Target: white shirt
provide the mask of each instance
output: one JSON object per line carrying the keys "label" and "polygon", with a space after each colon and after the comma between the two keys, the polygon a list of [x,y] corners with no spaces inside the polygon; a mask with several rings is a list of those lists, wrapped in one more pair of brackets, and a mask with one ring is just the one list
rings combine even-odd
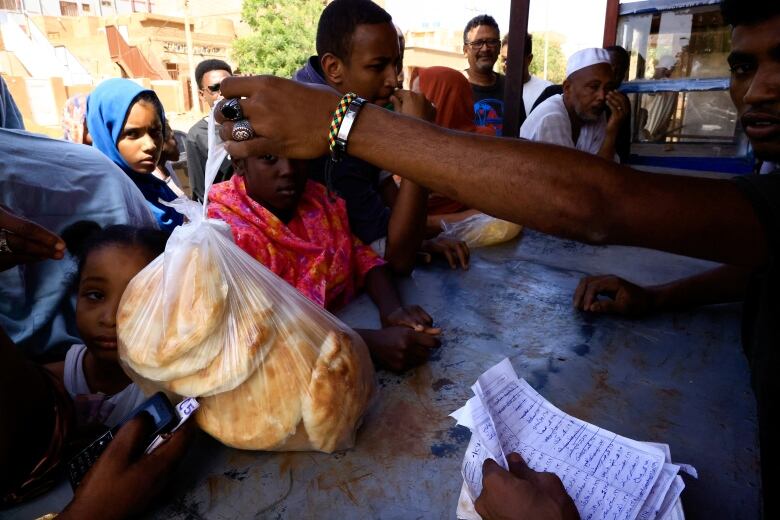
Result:
{"label": "white shirt", "polygon": [[534,104],[546,87],[552,85],[552,82],[536,77],[530,75],[530,79],[523,85],[523,101],[526,115],[530,114]]}
{"label": "white shirt", "polygon": [[559,145],[580,150],[594,155],[598,153],[605,139],[607,122],[604,113],[596,123],[586,124],[581,127],[579,138],[575,144],[572,137],[572,131],[570,118],[563,101],[562,95],[555,95],[542,102],[535,110],[528,115],[520,130],[520,137],[534,141]]}
{"label": "white shirt", "polygon": [[[85,345],[75,344],[66,353],[63,382],[65,388],[74,401],[77,395],[87,395],[96,393],[90,389],[84,373],[84,357],[87,350]],[[109,427],[115,426],[146,399],[142,390],[133,382],[120,392],[107,398],[101,406],[106,408],[105,412],[107,416],[102,422]]]}

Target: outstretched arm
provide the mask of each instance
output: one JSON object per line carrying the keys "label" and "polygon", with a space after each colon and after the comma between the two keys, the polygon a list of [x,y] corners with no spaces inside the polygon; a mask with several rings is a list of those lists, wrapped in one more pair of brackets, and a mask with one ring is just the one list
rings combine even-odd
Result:
{"label": "outstretched arm", "polygon": [[[697,306],[741,301],[744,297],[751,272],[745,268],[726,265],[693,276],[657,286],[642,287],[613,275],[586,277],[581,280],[574,294],[574,306],[581,310],[599,313],[611,313],[632,316],[642,316],[653,312],[688,308]],[[606,295],[608,299],[598,299]]]}
{"label": "outstretched arm", "polygon": [[[619,244],[651,248],[748,267],[762,264],[768,257],[766,238],[754,210],[735,185],[729,181],[644,173],[578,151],[549,145],[475,135],[442,129],[429,123],[388,112],[377,107],[366,106],[355,123],[347,150],[355,156],[481,211],[546,233],[595,244]],[[225,97],[248,97],[240,103],[260,138],[227,145],[235,157],[269,153],[307,159],[327,153],[327,127],[339,97],[328,90],[314,88],[278,78],[265,76],[249,78],[227,78],[222,84]],[[222,131],[231,131],[230,123]]]}

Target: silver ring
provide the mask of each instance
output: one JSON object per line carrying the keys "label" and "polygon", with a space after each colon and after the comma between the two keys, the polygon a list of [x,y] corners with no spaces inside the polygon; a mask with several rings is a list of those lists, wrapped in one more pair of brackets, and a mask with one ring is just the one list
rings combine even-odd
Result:
{"label": "silver ring", "polygon": [[244,119],[235,122],[232,131],[232,137],[234,141],[245,141],[250,139],[254,137],[255,133],[251,125],[248,120]]}
{"label": "silver ring", "polygon": [[8,244],[7,237],[8,231],[5,229],[0,229],[0,253],[11,253],[13,252]]}

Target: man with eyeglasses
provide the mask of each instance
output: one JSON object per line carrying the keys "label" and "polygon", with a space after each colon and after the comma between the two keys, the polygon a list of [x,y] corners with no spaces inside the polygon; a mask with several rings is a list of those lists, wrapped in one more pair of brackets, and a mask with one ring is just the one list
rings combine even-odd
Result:
{"label": "man with eyeglasses", "polygon": [[[205,117],[192,126],[187,135],[186,144],[188,176],[192,190],[192,199],[203,202],[205,185],[205,167],[208,155],[208,125],[207,118]],[[210,59],[200,62],[197,66],[195,72],[196,81],[198,85],[200,100],[207,105],[209,113],[215,103],[221,98],[220,85],[222,80],[233,75],[230,65],[221,60]],[[232,176],[232,163],[227,157],[220,167],[215,183],[227,180]]]}
{"label": "man with eyeglasses", "polygon": [[499,55],[501,43],[499,27],[494,18],[486,14],[475,17],[467,23],[463,33],[464,41],[463,51],[468,61],[469,67],[464,72],[472,87],[475,115],[475,125],[493,128],[498,136],[502,135],[504,105],[503,101],[504,97],[505,76],[495,71],[494,67]]}

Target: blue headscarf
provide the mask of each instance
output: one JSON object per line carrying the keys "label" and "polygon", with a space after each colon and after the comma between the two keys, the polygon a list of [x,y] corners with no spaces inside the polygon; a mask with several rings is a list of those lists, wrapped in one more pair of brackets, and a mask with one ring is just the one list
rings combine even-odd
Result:
{"label": "blue headscarf", "polygon": [[151,94],[156,100],[156,107],[164,130],[165,122],[162,106],[153,91],[144,88],[131,80],[116,78],[103,81],[89,96],[87,102],[87,126],[94,146],[121,168],[133,181],[144,196],[161,229],[170,230],[183,223],[183,216],[173,209],[160,203],[159,199],[172,202],[177,196],[163,181],[150,174],[137,173],[127,163],[118,150],[117,144],[131,107],[141,94]]}

